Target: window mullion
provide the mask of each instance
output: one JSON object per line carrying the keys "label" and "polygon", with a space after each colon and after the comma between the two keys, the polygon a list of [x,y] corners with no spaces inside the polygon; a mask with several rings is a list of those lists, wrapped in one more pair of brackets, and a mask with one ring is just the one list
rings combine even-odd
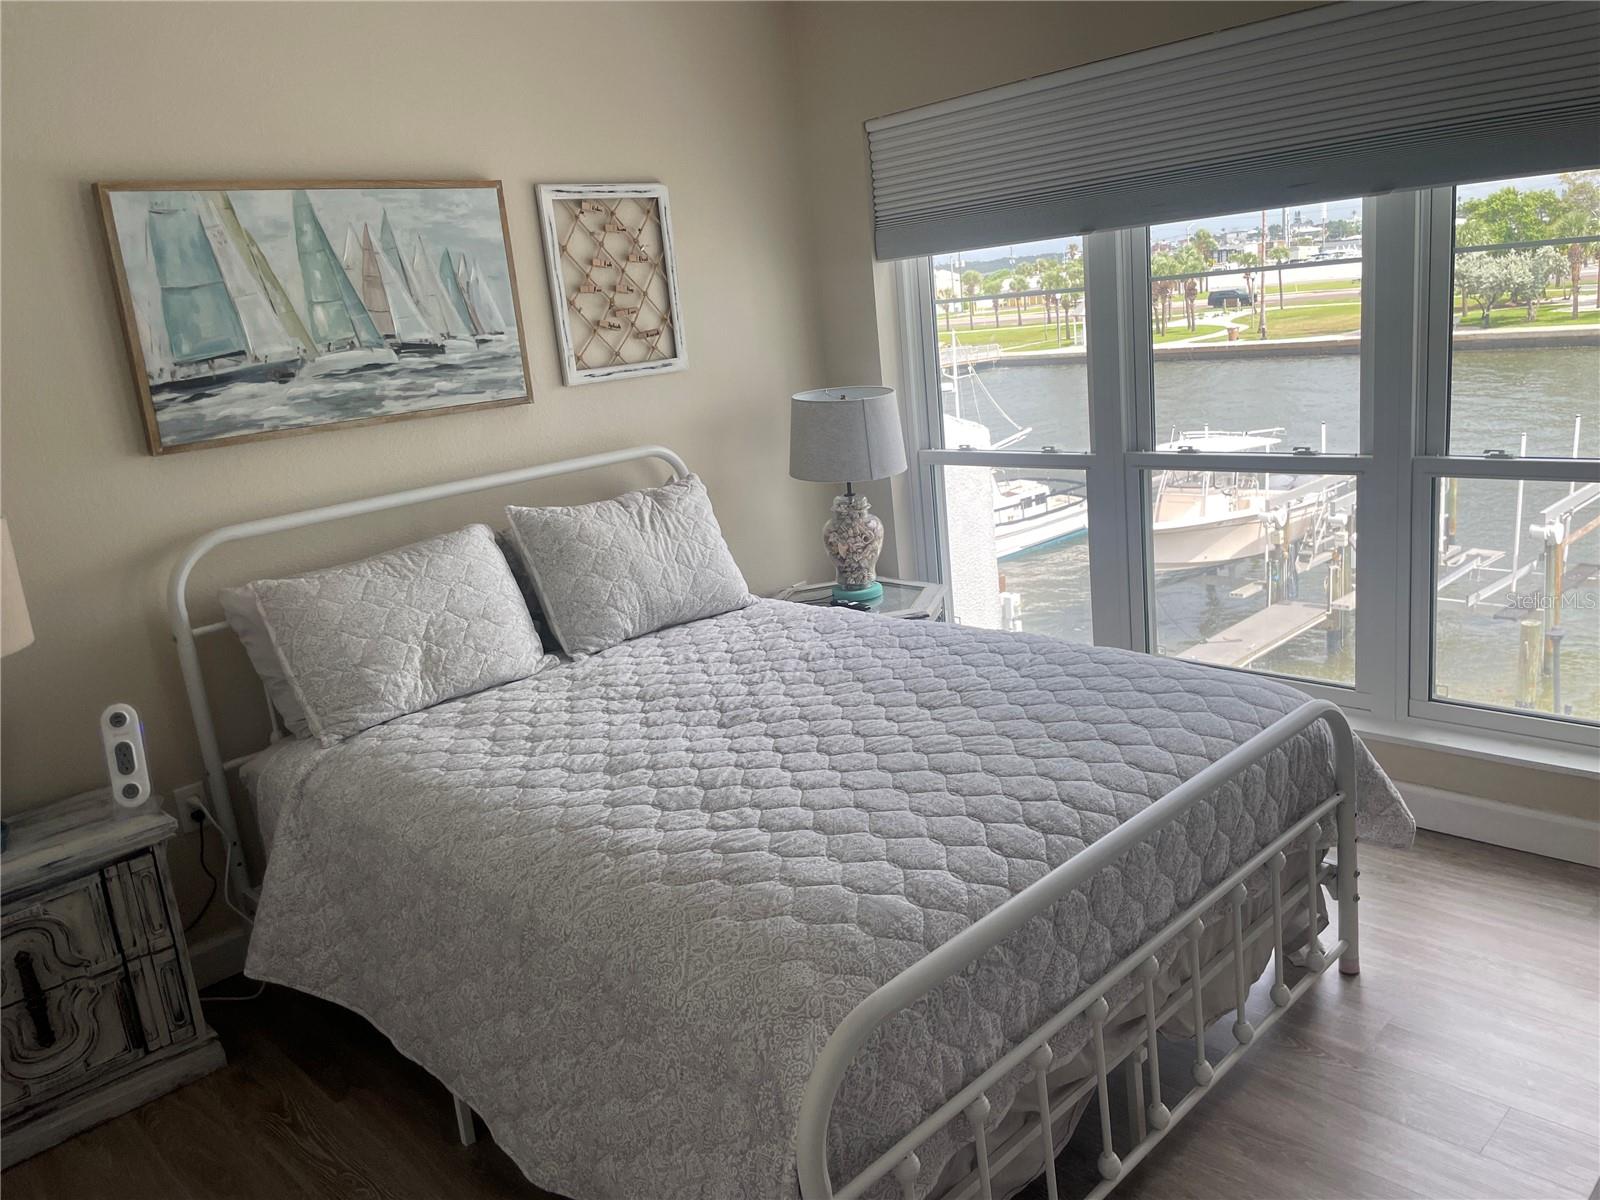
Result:
{"label": "window mullion", "polygon": [[937,340],[934,332],[932,262],[926,258],[904,260],[895,265],[900,305],[900,370],[903,395],[902,411],[908,414],[906,436],[915,478],[909,491],[914,532],[913,569],[919,579],[946,579],[939,515],[943,504],[939,474],[922,461],[922,452],[942,445],[942,409],[938,373]]}
{"label": "window mullion", "polygon": [[1132,401],[1135,364],[1130,334],[1138,325],[1128,317],[1130,288],[1135,290],[1148,265],[1130,262],[1127,232],[1090,233],[1084,240],[1087,318],[1091,462],[1085,474],[1090,517],[1087,533],[1090,553],[1092,619],[1096,643],[1140,650],[1146,649],[1143,572],[1141,524],[1143,515],[1130,484],[1124,455],[1136,445]]}

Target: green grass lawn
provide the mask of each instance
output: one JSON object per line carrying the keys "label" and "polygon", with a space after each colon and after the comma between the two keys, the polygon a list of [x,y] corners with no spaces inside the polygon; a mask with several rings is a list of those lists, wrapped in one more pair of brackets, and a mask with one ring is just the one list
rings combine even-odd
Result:
{"label": "green grass lawn", "polygon": [[[1600,324],[1600,312],[1591,307],[1581,309],[1578,318],[1573,318],[1569,302],[1539,306],[1533,321],[1528,320],[1525,306],[1498,307],[1490,313],[1489,329],[1537,327],[1574,324],[1585,325]],[[1459,321],[1459,328],[1466,330],[1485,328],[1480,311],[1476,306],[1470,306],[1467,317]],[[1456,311],[1459,316],[1459,304]]]}
{"label": "green grass lawn", "polygon": [[[1267,312],[1268,338],[1306,337],[1357,332],[1360,328],[1361,306],[1359,302],[1326,302],[1291,306],[1281,309],[1270,303]],[[1241,336],[1252,336],[1251,332]]]}
{"label": "green grass lawn", "polygon": [[[1074,346],[1073,340],[1064,333],[1058,339],[1056,326],[1036,323],[1022,326],[980,327],[972,330],[963,329],[958,326],[953,332],[957,344],[966,346],[998,344],[1007,352],[1064,348]],[[938,335],[940,346],[948,346],[951,341],[951,334],[940,328]]]}
{"label": "green grass lawn", "polygon": [[[1283,289],[1285,296],[1306,292],[1318,292],[1359,289],[1361,283],[1360,279],[1312,281],[1308,280],[1295,281],[1294,277],[1297,272],[1285,271]],[[1269,294],[1275,296],[1278,291],[1277,273],[1269,268],[1264,281]]]}
{"label": "green grass lawn", "polygon": [[1179,313],[1175,313],[1165,334],[1156,333],[1152,326],[1152,344],[1161,345],[1193,338],[1202,338],[1208,341],[1222,341],[1226,339],[1226,330],[1201,323],[1194,332],[1189,330],[1186,322]]}

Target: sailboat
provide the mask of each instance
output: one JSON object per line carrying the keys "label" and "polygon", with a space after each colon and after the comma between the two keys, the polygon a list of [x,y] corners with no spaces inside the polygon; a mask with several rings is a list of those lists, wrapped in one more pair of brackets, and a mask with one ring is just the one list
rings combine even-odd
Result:
{"label": "sailboat", "polygon": [[506,332],[506,322],[485,280],[476,264],[472,262],[468,275],[467,296],[473,311],[477,313],[484,326],[483,333],[492,339],[502,339]]}
{"label": "sailboat", "polygon": [[245,259],[283,328],[307,357],[314,357],[316,352],[308,330],[257,241],[241,224],[228,193],[219,191],[211,196],[218,218]]}
{"label": "sailboat", "polygon": [[364,225],[359,239],[353,227],[347,228],[343,265],[385,342],[398,354],[436,355],[444,352],[443,339],[429,328],[391,266],[374,246],[369,226]]}
{"label": "sailboat", "polygon": [[391,364],[397,360],[394,350],[390,349],[334,252],[306,191],[296,190],[293,199],[293,220],[296,246],[305,289],[309,331],[318,355],[310,369],[317,374],[349,371]]}
{"label": "sailboat", "polygon": [[409,266],[414,288],[413,296],[422,315],[429,327],[443,337],[446,351],[451,352],[469,350],[474,346],[471,324],[448,298],[446,286],[434,265],[430,254],[423,240],[419,234]]}
{"label": "sailboat", "polygon": [[410,298],[420,309],[421,303],[417,282],[413,277],[404,259],[396,236],[385,209],[381,215],[379,245],[385,258]]}
{"label": "sailboat", "polygon": [[295,375],[304,357],[284,329],[213,209],[194,193],[167,193],[151,201],[146,220],[147,245],[159,287],[165,340],[160,349],[169,356],[150,377],[151,391],[195,391],[241,381],[283,381]]}
{"label": "sailboat", "polygon": [[475,342],[480,344],[489,340],[479,316],[470,303],[460,265],[454,260],[450,251],[446,250],[440,260],[438,276],[443,283],[446,298],[461,320],[471,332]]}

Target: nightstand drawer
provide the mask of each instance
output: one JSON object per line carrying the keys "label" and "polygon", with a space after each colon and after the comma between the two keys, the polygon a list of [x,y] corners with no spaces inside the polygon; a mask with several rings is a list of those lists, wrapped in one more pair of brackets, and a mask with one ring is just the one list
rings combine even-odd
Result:
{"label": "nightstand drawer", "polygon": [[105,887],[123,953],[130,958],[172,947],[174,938],[172,924],[163,895],[163,884],[153,854],[147,851],[103,869]]}
{"label": "nightstand drawer", "polygon": [[24,978],[28,988],[48,991],[71,979],[94,975],[121,964],[121,957],[99,871],[66,885],[7,907],[4,914],[4,930],[0,937],[0,1007],[7,1008],[25,999]]}
{"label": "nightstand drawer", "polygon": [[130,1063],[144,1053],[136,1034],[130,1029],[127,995],[121,970],[75,979],[49,991],[0,1009],[0,1037],[4,1044],[3,1064],[0,1068],[0,1112],[6,1115]]}
{"label": "nightstand drawer", "polygon": [[196,1022],[189,1003],[189,995],[180,957],[174,948],[129,962],[129,974],[135,1011],[141,1027],[142,1039],[146,1049],[152,1051],[187,1041],[196,1035]]}

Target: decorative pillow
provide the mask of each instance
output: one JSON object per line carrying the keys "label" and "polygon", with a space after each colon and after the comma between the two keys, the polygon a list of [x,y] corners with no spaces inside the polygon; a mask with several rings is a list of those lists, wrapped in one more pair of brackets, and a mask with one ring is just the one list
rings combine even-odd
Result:
{"label": "decorative pillow", "polygon": [[659,629],[745,607],[754,599],[724,540],[701,479],[691,475],[658,488],[629,493],[616,499],[573,507],[507,508],[511,531],[530,574],[551,630],[569,655],[581,657]]}
{"label": "decorative pillow", "polygon": [[543,663],[542,647],[506,560],[487,526],[475,525],[371,558],[287,579],[261,580],[223,593],[224,612],[245,646],[291,731],[312,736],[327,746],[369,727],[447,700],[535,674]]}

